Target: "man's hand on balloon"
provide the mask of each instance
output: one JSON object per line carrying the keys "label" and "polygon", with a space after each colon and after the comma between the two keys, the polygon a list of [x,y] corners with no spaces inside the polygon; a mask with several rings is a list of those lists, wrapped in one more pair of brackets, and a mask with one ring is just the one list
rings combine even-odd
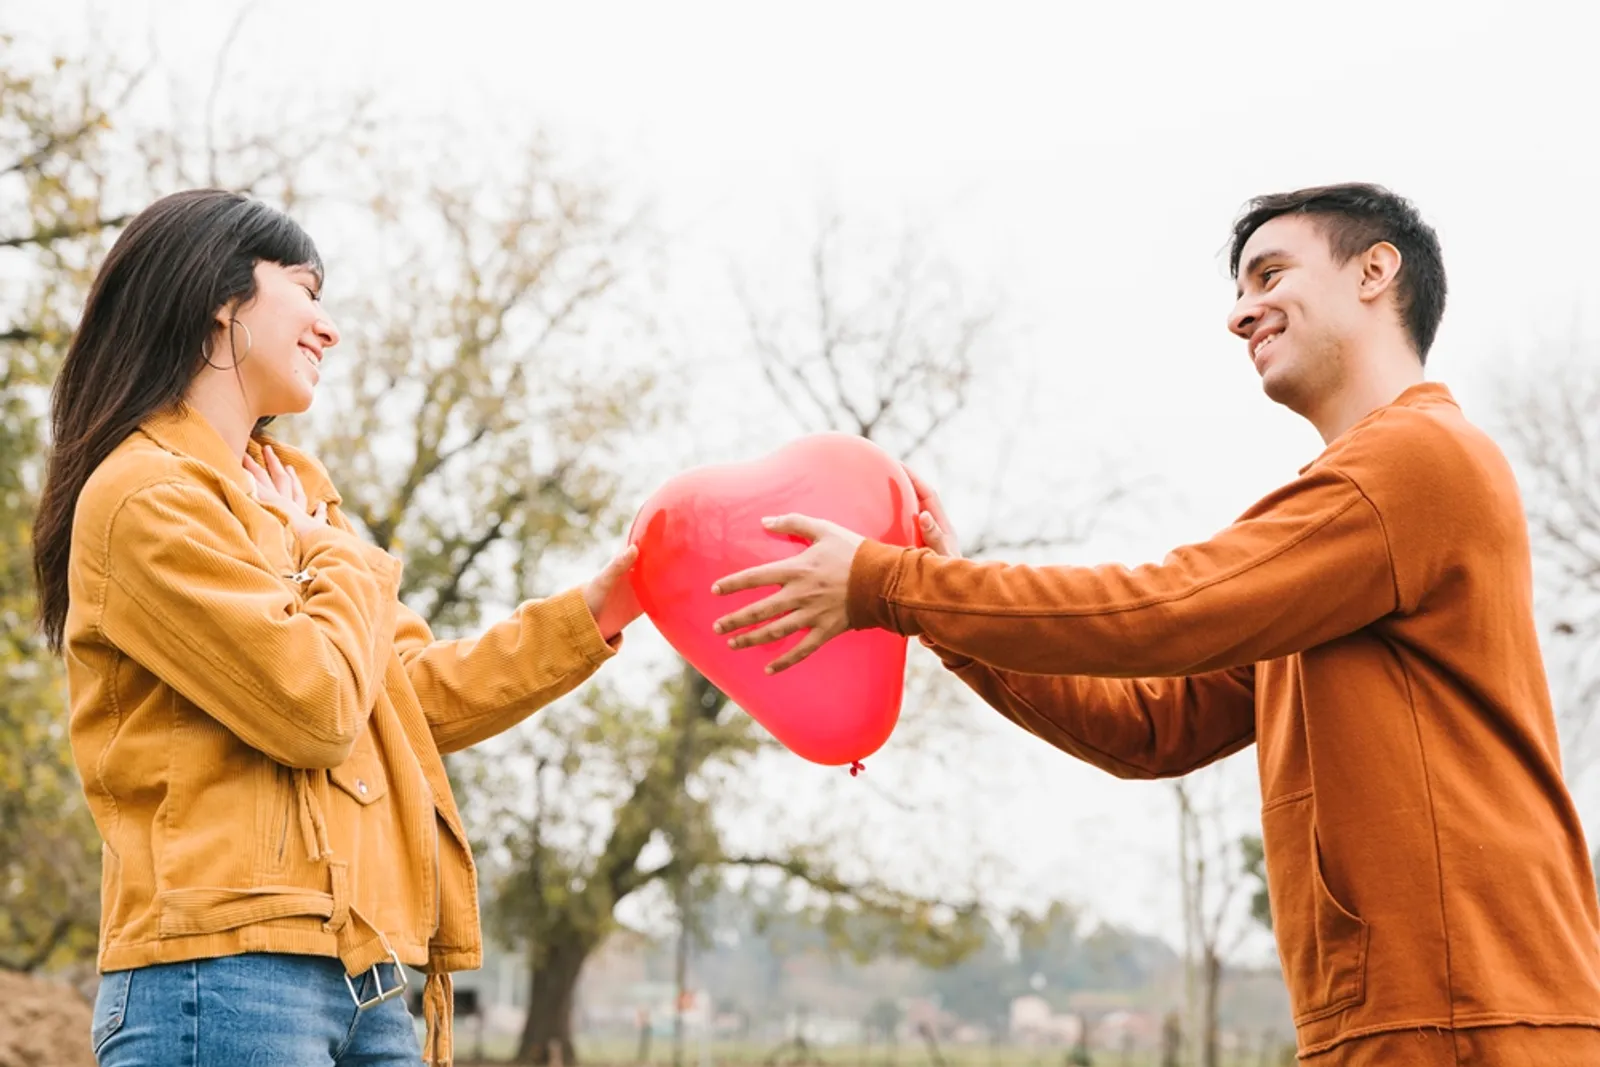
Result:
{"label": "man's hand on balloon", "polygon": [[637,546],[629,545],[584,587],[584,599],[604,639],[615,647],[623,629],[643,613],[627,573],[639,556]]}
{"label": "man's hand on balloon", "polygon": [[903,467],[916,492],[918,509],[918,521],[924,544],[937,555],[955,558],[961,557],[958,539],[953,527],[945,513],[937,493],[913,471],[908,467]]}
{"label": "man's hand on balloon", "polygon": [[719,619],[713,627],[718,634],[727,634],[764,623],[760,628],[732,637],[728,644],[739,650],[780,640],[802,630],[810,631],[801,642],[767,666],[766,672],[772,675],[797,664],[848,629],[847,593],[852,562],[863,537],[831,522],[798,515],[763,520],[763,526],[772,533],[792,535],[813,542],[805,551],[788,559],[751,568],[715,582],[712,592],[720,596],[756,588],[779,586],[775,593]]}

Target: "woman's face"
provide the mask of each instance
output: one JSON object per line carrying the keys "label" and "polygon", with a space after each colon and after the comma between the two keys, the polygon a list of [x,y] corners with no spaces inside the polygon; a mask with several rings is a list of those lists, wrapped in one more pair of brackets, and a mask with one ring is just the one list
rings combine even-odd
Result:
{"label": "woman's face", "polygon": [[225,308],[218,316],[220,327],[214,341],[210,362],[216,367],[235,368],[253,418],[294,414],[307,410],[312,401],[325,351],[338,343],[339,332],[320,304],[321,277],[310,266],[285,266],[262,260],[255,265],[256,296],[230,314]]}

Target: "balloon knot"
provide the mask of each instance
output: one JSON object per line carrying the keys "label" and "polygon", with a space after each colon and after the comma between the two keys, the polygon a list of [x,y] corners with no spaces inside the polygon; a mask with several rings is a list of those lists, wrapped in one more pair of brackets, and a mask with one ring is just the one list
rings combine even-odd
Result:
{"label": "balloon knot", "polygon": [[864,771],[864,764],[857,760],[853,760],[850,766],[850,773],[853,778],[860,773]]}

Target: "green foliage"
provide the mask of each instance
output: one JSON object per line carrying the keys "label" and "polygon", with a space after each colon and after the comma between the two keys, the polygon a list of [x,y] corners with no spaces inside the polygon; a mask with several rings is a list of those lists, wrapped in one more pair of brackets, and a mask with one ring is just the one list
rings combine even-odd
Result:
{"label": "green foliage", "polygon": [[110,121],[100,103],[109,84],[127,81],[111,66],[92,77],[60,57],[28,58],[18,54],[14,40],[0,35],[0,270],[9,280],[0,298],[0,967],[25,971],[68,964],[93,956],[98,922],[99,842],[72,763],[61,668],[34,628],[31,527],[45,453],[44,392],[63,353],[95,261],[121,219],[104,208],[105,135]]}
{"label": "green foliage", "polygon": [[1240,840],[1240,848],[1243,859],[1243,872],[1255,880],[1256,885],[1251,897],[1251,917],[1268,930],[1273,929],[1265,866],[1263,840],[1260,835],[1245,835]]}

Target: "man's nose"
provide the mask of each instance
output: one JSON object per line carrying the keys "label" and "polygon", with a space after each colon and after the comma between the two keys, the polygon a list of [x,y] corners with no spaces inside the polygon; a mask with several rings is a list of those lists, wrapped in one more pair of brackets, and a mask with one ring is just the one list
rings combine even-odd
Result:
{"label": "man's nose", "polygon": [[1238,336],[1247,340],[1260,318],[1259,309],[1255,302],[1241,298],[1230,314],[1228,321],[1228,330]]}

